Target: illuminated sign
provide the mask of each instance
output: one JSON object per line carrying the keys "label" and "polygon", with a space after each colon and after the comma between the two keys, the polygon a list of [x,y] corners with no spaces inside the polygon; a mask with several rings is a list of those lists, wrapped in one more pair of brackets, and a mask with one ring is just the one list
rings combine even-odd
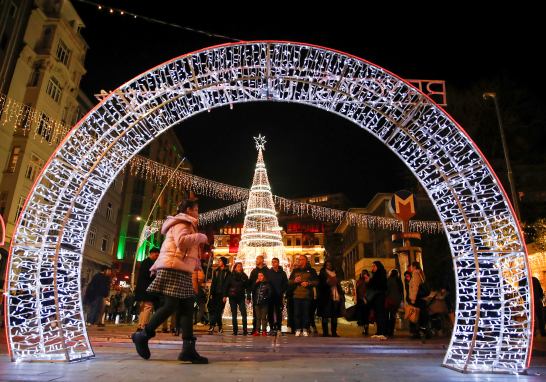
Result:
{"label": "illuminated sign", "polygon": [[411,219],[416,213],[417,207],[417,203],[415,198],[413,194],[407,191],[397,191],[394,195],[389,202],[389,209],[392,215],[397,219],[404,221]]}

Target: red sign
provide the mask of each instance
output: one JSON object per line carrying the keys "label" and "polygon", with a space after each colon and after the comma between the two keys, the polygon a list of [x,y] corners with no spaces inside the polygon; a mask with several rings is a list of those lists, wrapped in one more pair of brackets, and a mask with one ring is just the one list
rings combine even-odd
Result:
{"label": "red sign", "polygon": [[392,239],[393,241],[407,239],[414,239],[421,240],[421,236],[420,233],[414,232],[404,232],[402,233],[397,233],[392,235]]}
{"label": "red sign", "polygon": [[238,251],[239,243],[241,239],[241,234],[232,234],[230,235],[229,246],[229,253],[237,253]]}

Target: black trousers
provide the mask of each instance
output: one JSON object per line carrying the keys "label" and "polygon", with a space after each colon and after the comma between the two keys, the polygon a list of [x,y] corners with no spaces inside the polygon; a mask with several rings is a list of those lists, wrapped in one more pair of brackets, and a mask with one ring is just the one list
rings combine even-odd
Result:
{"label": "black trousers", "polygon": [[223,295],[219,294],[215,294],[214,296],[213,294],[213,316],[209,325],[215,327],[213,326],[219,325],[217,326],[222,327],[222,317],[225,306],[225,302],[223,300]]}
{"label": "black trousers", "polygon": [[386,297],[383,292],[379,292],[376,296],[371,302],[372,308],[374,312],[374,318],[377,325],[377,335],[381,335],[388,336],[387,327],[387,318],[385,308],[385,303]]}
{"label": "black trousers", "polygon": [[275,295],[270,299],[269,304],[269,308],[268,315],[270,330],[281,330],[282,324],[283,299],[283,297]]}
{"label": "black trousers", "polygon": [[164,303],[155,313],[146,325],[145,330],[150,333],[154,331],[160,326],[171,316],[177,312],[180,317],[179,324],[181,328],[183,339],[189,339],[193,338],[193,326],[192,317],[194,302],[194,298],[179,299],[179,298],[168,296],[164,296]]}

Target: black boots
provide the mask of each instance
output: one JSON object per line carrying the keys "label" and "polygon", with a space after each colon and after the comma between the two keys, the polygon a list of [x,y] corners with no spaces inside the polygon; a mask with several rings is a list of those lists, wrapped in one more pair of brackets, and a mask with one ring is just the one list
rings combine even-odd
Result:
{"label": "black boots", "polygon": [[137,352],[141,357],[145,359],[149,359],[151,355],[148,345],[148,341],[155,336],[155,331],[150,333],[145,329],[139,332],[131,334],[132,340],[135,344]]}
{"label": "black boots", "polygon": [[324,337],[330,337],[329,333],[328,332],[328,325],[322,324],[323,336]]}
{"label": "black boots", "polygon": [[195,349],[196,338],[194,337],[189,339],[183,338],[183,345],[182,352],[178,355],[178,360],[181,361],[191,362],[193,364],[208,364],[208,359],[199,355]]}

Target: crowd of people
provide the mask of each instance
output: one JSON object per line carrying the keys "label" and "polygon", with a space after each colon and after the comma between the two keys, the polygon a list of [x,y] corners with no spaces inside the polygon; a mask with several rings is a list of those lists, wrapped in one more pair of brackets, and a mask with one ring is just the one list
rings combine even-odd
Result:
{"label": "crowd of people", "polygon": [[[90,307],[87,323],[101,325],[104,310],[108,319],[131,320],[134,313],[138,318],[138,327],[131,337],[141,358],[150,359],[149,341],[162,325],[164,332],[171,321],[171,331],[182,335],[183,344],[178,359],[195,363],[208,363],[207,359],[199,355],[195,349],[194,324],[209,323],[208,334],[223,333],[222,319],[227,301],[231,309],[233,335],[239,335],[239,321],[242,325],[242,335],[263,336],[275,336],[280,332],[285,308],[287,316],[287,325],[296,337],[305,337],[317,332],[314,317],[320,317],[323,337],[339,337],[337,324],[340,317],[346,317],[346,293],[341,285],[341,278],[332,261],[326,260],[318,275],[306,256],[301,254],[289,277],[277,258],[272,259],[270,267],[266,266],[263,255],[256,258],[256,266],[247,277],[242,263],[236,262],[231,269],[225,256],[218,259],[218,266],[212,273],[212,280],[207,295],[200,248],[209,242],[208,237],[197,230],[198,207],[197,201],[189,199],[180,204],[177,215],[168,217],[161,230],[165,238],[161,249],[151,249],[149,256],[141,264],[134,295],[129,291],[109,296],[109,269],[105,268],[91,280],[87,288],[85,300]],[[404,298],[404,286],[396,269],[388,273],[380,261],[374,261],[370,272],[363,270],[355,286],[354,296],[357,320],[364,328],[363,334],[367,335],[371,322],[375,323],[377,330],[373,337],[385,339],[394,334],[398,311]],[[404,274],[407,304],[419,308],[419,319],[412,327],[412,338],[431,337],[427,307],[422,295],[426,279],[419,263],[414,261]],[[249,307],[252,311],[252,330],[248,330]]]}

